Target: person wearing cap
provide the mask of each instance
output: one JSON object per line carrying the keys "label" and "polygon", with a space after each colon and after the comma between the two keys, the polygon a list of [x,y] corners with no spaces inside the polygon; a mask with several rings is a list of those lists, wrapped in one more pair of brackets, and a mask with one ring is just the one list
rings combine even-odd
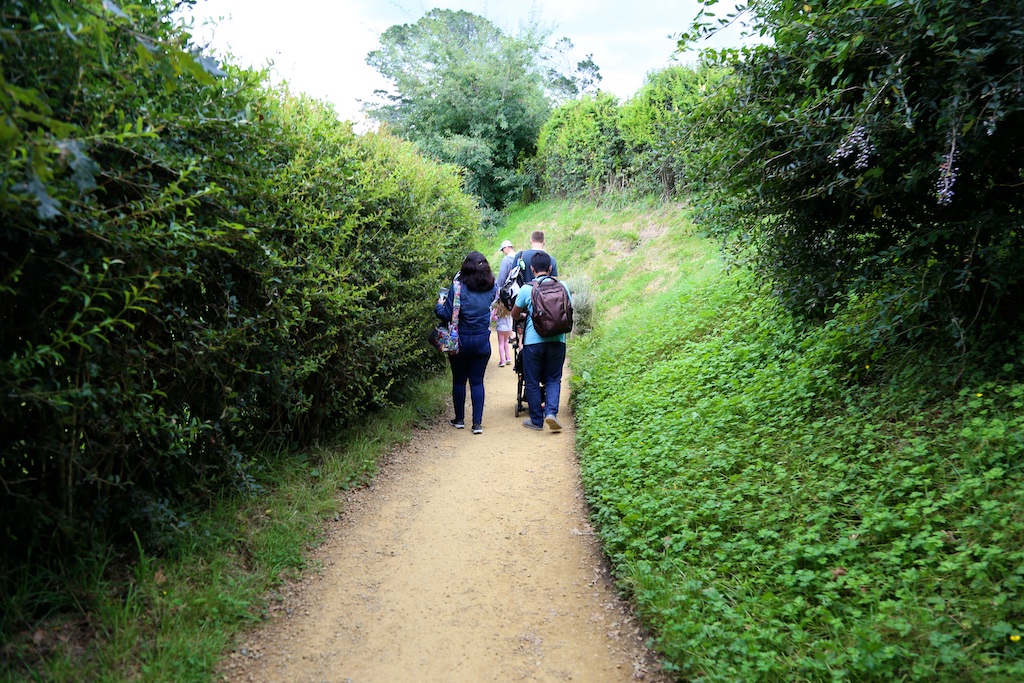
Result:
{"label": "person wearing cap", "polygon": [[504,255],[500,263],[497,281],[500,287],[505,281],[514,264],[514,259],[515,249],[511,240],[504,240],[499,248],[499,252]]}
{"label": "person wearing cap", "polygon": [[[499,367],[513,364],[509,341],[512,331],[512,322],[511,313],[496,296],[492,306],[495,312],[498,343]],[[499,268],[499,275],[497,281],[499,287],[505,282],[514,263],[515,250],[512,242],[504,239],[498,251],[504,255]]]}

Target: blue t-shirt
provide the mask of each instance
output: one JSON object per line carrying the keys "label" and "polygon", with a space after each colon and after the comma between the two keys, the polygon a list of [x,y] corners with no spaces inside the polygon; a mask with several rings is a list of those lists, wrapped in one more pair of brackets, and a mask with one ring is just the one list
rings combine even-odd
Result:
{"label": "blue t-shirt", "polygon": [[[523,345],[528,345],[551,342],[565,342],[565,333],[547,337],[541,337],[535,330],[532,319],[532,293],[533,283],[524,284],[524,285],[519,291],[515,303],[519,308],[527,312],[525,331]],[[559,281],[569,294],[571,300],[572,296],[570,290],[563,282]],[[550,276],[542,275],[537,278],[538,282],[542,281]]]}
{"label": "blue t-shirt", "polygon": [[[534,255],[544,250],[530,249],[521,252],[521,257],[524,264],[523,277],[524,283],[533,280],[533,275],[531,269],[532,259]],[[550,276],[558,277],[558,270],[555,258],[551,255],[551,265]]]}

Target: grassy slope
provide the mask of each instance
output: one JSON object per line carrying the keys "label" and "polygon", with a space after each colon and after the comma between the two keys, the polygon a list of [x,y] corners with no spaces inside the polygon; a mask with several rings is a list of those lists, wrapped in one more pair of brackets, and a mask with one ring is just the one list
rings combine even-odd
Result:
{"label": "grassy slope", "polygon": [[594,333],[573,339],[571,351],[578,439],[588,498],[620,580],[633,594],[671,668],[683,679],[718,681],[1024,681],[1024,549],[1023,386],[1010,380],[1019,370],[1007,365],[1003,377],[967,377],[954,386],[950,370],[915,352],[867,351],[850,336],[853,319],[814,328],[785,316],[740,273],[723,273],[709,245],[694,237],[679,209],[651,214],[548,203],[517,212],[499,238],[520,239],[534,227],[543,227],[565,277],[585,280],[598,312]]}

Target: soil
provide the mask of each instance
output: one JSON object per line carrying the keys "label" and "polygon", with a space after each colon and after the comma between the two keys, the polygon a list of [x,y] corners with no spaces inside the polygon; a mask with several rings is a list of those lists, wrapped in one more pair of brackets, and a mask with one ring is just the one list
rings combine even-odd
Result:
{"label": "soil", "polygon": [[326,541],[314,551],[311,565],[320,569],[282,590],[267,623],[243,637],[221,665],[222,680],[353,683],[519,681],[578,681],[588,683],[639,681],[666,683],[656,656],[644,646],[644,635],[610,581],[607,564],[588,520],[574,449],[574,427],[567,404],[569,384],[563,376],[561,432],[527,430],[522,424],[526,411],[516,418],[516,375],[511,366],[499,368],[496,339],[492,337],[492,356],[485,380],[486,398],[482,436],[450,427],[451,410],[388,457],[371,485],[345,495],[344,512],[328,527]]}

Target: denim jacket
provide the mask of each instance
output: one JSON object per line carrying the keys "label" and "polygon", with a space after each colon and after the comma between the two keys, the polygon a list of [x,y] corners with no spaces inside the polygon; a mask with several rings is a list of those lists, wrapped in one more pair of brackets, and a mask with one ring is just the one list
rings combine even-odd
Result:
{"label": "denim jacket", "polygon": [[[490,333],[490,323],[491,305],[495,298],[498,287],[497,282],[492,288],[484,292],[471,291],[463,283],[460,294],[460,307],[458,325],[460,336],[483,335]],[[435,313],[438,318],[446,322],[450,321],[452,317],[454,298],[454,285],[450,285],[448,290],[445,303],[435,305]]]}

